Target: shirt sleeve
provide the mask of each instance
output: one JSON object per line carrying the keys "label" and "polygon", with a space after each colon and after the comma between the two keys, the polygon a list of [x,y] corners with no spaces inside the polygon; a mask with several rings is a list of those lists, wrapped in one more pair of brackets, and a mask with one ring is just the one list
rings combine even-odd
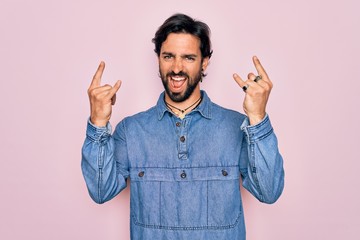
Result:
{"label": "shirt sleeve", "polygon": [[240,170],[243,181],[243,186],[250,192],[260,201],[266,203],[274,203],[280,196],[284,187],[284,179],[283,158],[279,152],[277,139],[272,126],[268,115],[266,115],[264,119],[258,124],[251,126],[247,117],[242,124],[241,129],[244,133],[244,138],[242,146],[242,152],[240,162]]}
{"label": "shirt sleeve", "polygon": [[[98,127],[92,124],[90,120],[88,120],[85,141],[82,148],[82,154],[81,169],[91,198],[97,203],[101,204],[113,198],[122,190],[126,187],[126,180],[129,175],[127,160],[126,145],[125,137],[121,137],[119,133],[111,135],[112,129],[109,122],[105,127]],[[117,154],[118,149],[123,152],[121,154]]]}

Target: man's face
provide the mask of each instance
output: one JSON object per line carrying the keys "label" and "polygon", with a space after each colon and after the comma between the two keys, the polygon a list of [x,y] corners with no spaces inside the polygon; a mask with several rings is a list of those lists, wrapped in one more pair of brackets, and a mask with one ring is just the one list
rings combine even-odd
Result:
{"label": "man's face", "polygon": [[208,62],[208,58],[202,59],[200,48],[200,40],[196,37],[190,34],[182,33],[170,33],[167,38],[162,44],[159,59],[159,68],[160,74],[166,93],[173,102],[182,102],[189,98],[196,88],[198,92],[200,89],[198,84],[201,79],[201,73],[206,69]]}

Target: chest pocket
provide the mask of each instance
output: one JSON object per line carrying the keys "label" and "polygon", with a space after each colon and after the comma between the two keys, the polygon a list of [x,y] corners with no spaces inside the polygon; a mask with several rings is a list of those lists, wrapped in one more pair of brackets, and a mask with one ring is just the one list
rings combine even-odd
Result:
{"label": "chest pocket", "polygon": [[241,218],[242,211],[242,207],[239,184],[239,169],[237,165],[230,167],[217,167],[173,169],[161,168],[153,168],[133,169],[130,171],[131,185],[131,213],[134,223],[142,227],[179,230],[204,229],[225,229],[234,227]]}

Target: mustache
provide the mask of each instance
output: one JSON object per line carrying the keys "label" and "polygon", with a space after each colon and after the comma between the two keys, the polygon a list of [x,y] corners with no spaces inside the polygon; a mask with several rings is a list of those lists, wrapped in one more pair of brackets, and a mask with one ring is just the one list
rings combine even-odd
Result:
{"label": "mustache", "polygon": [[168,73],[167,72],[166,77],[184,77],[189,78],[189,77],[185,72],[181,71],[178,73],[176,73],[172,71]]}

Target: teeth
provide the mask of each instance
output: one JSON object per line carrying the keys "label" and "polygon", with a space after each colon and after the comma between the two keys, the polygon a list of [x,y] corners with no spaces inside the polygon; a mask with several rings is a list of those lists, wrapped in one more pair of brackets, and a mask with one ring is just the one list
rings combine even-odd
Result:
{"label": "teeth", "polygon": [[180,81],[185,80],[185,77],[172,77],[171,76],[172,80],[176,81]]}

